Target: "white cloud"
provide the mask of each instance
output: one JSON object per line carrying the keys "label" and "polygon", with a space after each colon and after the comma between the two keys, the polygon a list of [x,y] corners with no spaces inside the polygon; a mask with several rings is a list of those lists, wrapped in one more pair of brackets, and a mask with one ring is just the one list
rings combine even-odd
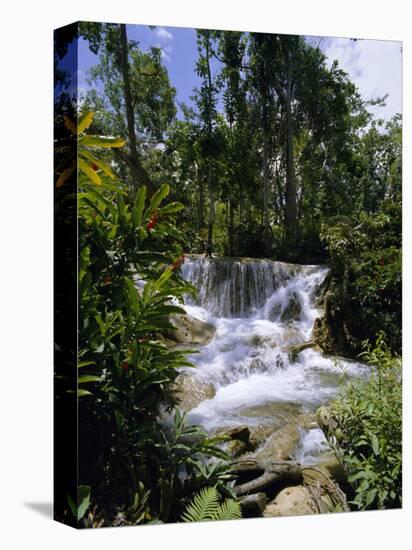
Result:
{"label": "white cloud", "polygon": [[170,32],[164,27],[160,27],[156,29],[156,35],[159,40],[163,43],[165,43],[173,40],[173,34]]}
{"label": "white cloud", "polygon": [[368,99],[379,97],[389,94],[387,98],[385,107],[373,107],[369,109],[380,118],[389,119],[396,113],[402,112],[402,63],[401,42],[378,40],[360,40],[354,41],[344,38],[331,38],[329,39],[321,40],[320,47],[327,57],[330,64],[337,58],[340,67],[348,73],[351,79],[357,86],[363,98]]}
{"label": "white cloud", "polygon": [[161,54],[164,59],[170,62],[171,61],[172,47],[171,42],[173,39],[173,34],[163,27],[156,28],[156,36],[159,42],[154,45],[161,50]]}

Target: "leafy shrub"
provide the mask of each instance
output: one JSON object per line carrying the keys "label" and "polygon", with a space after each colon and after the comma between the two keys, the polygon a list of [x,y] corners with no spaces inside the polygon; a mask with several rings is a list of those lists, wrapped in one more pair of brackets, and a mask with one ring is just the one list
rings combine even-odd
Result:
{"label": "leafy shrub", "polygon": [[362,341],[374,339],[376,334],[381,330],[385,332],[387,344],[392,351],[399,353],[402,348],[401,334],[402,288],[401,216],[401,207],[388,201],[383,207],[382,212],[375,214],[362,213],[351,222],[347,220],[339,220],[335,223],[322,226],[321,238],[327,246],[330,257],[331,272],[331,280],[329,298],[329,320],[331,325],[335,316],[335,324],[332,329],[335,333],[335,342],[346,342],[338,346],[338,352],[355,354],[361,351]]}
{"label": "leafy shrub", "polygon": [[[76,124],[67,119],[66,124],[78,138],[78,198],[79,252],[78,281],[79,319],[78,348],[79,488],[76,500],[70,494],[67,501],[71,509],[81,508],[81,519],[84,526],[128,524],[158,520],[169,521],[181,512],[184,499],[203,486],[230,483],[223,469],[208,478],[209,470],[202,475],[207,458],[214,455],[225,461],[228,456],[218,448],[218,440],[208,438],[200,428],[186,426],[184,416],[176,411],[173,429],[167,430],[161,421],[162,414],[172,412],[176,404],[173,390],[179,367],[192,365],[186,359],[187,351],[170,349],[163,344],[162,333],[173,328],[168,317],[185,313],[181,306],[183,294],[193,291],[193,287],[182,280],[178,269],[183,260],[182,251],[186,244],[182,233],[176,227],[175,216],[183,208],[179,202],[164,203],[169,191],[169,185],[163,185],[149,198],[143,185],[133,193],[117,179],[111,167],[99,156],[99,150],[123,145],[120,139],[84,135],[93,118],[92,113],[85,113]],[[64,187],[68,171],[77,165],[71,158],[68,167],[63,169],[57,183],[58,187]],[[196,440],[189,445],[184,441],[190,436]]]}
{"label": "leafy shrub", "polygon": [[368,347],[362,356],[372,367],[372,373],[368,382],[351,383],[340,398],[332,404],[331,411],[337,422],[340,430],[339,452],[349,475],[348,480],[354,489],[355,497],[352,504],[358,509],[395,508],[401,506],[402,496],[402,402],[401,363],[399,359],[392,356],[380,333],[374,348]]}

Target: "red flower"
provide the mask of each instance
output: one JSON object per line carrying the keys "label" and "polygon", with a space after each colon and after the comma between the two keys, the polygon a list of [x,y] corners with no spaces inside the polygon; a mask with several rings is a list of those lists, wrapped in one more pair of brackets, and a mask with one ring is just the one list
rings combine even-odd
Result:
{"label": "red flower", "polygon": [[157,213],[153,213],[149,220],[149,222],[147,225],[147,230],[149,231],[153,229],[156,225],[158,220],[158,216]]}
{"label": "red flower", "polygon": [[91,168],[95,171],[99,170],[98,169],[98,166],[94,163],[91,163]]}
{"label": "red flower", "polygon": [[125,372],[126,371],[129,369],[129,365],[127,361],[124,361],[122,364],[122,368]]}

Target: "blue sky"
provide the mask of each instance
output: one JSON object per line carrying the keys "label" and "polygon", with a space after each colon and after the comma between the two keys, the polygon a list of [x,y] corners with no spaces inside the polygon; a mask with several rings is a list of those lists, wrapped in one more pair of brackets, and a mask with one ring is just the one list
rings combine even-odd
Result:
{"label": "blue sky", "polygon": [[[330,65],[335,58],[344,70],[349,73],[351,79],[358,87],[362,95],[366,99],[389,94],[384,108],[374,108],[375,114],[381,118],[388,119],[396,113],[402,111],[402,55],[400,42],[372,40],[363,40],[353,41],[347,38],[308,37],[308,39],[318,44],[327,57],[327,61]],[[161,48],[164,63],[168,71],[171,82],[176,89],[178,102],[190,103],[193,88],[199,85],[199,79],[195,71],[195,66],[197,55],[196,35],[194,29],[174,27],[157,27],[153,29],[142,25],[127,25],[128,38],[138,41],[143,51],[152,46]],[[79,59],[78,86],[84,90],[89,87],[86,81],[88,69],[99,60],[89,49],[86,42],[81,40],[79,44]],[[212,66],[212,72],[219,68],[217,60]]]}

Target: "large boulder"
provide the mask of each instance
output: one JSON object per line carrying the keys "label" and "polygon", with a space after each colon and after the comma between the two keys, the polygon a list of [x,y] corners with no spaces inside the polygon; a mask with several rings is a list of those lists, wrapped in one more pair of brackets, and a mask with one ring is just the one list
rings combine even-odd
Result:
{"label": "large boulder", "polygon": [[211,324],[191,316],[187,314],[175,315],[171,316],[170,321],[174,328],[175,329],[167,331],[166,335],[168,339],[180,344],[204,345],[210,342],[214,338],[216,331],[215,326]]}
{"label": "large boulder", "polygon": [[294,486],[290,486],[280,491],[272,501],[268,504],[263,513],[264,517],[307,515],[345,511],[349,510],[345,496],[337,484],[329,477],[325,471],[315,467],[307,467],[302,469],[303,477],[303,483]]}
{"label": "large boulder", "polygon": [[308,489],[302,485],[288,487],[279,492],[275,499],[267,505],[263,513],[264,517],[292,516],[316,514],[319,513]]}
{"label": "large boulder", "polygon": [[301,430],[310,428],[314,425],[315,417],[311,414],[300,414],[291,421],[281,427],[268,436],[264,444],[260,446],[254,454],[254,457],[258,460],[289,460],[294,458],[296,449],[301,439]]}
{"label": "large boulder", "polygon": [[213,384],[208,384],[201,382],[194,377],[186,373],[182,373],[177,376],[174,389],[175,395],[179,403],[179,408],[184,411],[188,411],[194,408],[206,399],[212,399],[215,395],[216,391]]}

